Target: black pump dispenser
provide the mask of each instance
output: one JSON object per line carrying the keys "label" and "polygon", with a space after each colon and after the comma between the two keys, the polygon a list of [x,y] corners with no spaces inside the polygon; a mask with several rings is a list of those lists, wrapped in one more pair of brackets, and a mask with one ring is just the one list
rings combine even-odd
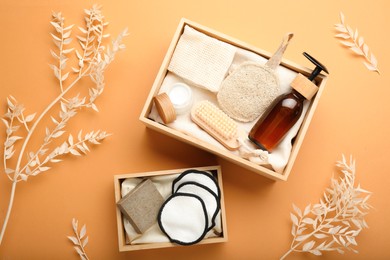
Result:
{"label": "black pump dispenser", "polygon": [[326,67],[310,55],[308,53],[304,52],[303,51],[303,55],[316,66],[312,73],[311,74],[308,78],[310,81],[314,80],[317,75],[322,71],[326,72],[328,75],[329,73]]}

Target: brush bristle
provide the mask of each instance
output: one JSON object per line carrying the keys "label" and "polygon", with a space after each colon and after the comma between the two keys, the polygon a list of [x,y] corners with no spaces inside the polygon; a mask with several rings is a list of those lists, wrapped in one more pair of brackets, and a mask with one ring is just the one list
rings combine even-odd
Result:
{"label": "brush bristle", "polygon": [[195,114],[203,123],[207,125],[225,139],[228,140],[235,137],[237,134],[237,123],[233,120],[221,110],[209,101],[201,101],[194,110]]}

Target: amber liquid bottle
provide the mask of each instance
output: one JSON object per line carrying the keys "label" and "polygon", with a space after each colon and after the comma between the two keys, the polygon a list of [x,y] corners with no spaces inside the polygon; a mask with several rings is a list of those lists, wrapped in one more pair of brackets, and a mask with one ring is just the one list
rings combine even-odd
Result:
{"label": "amber liquid bottle", "polygon": [[296,122],[299,118],[303,109],[303,101],[306,99],[294,89],[292,92],[281,96],[276,99],[271,106],[272,108],[265,112],[261,118],[259,119],[250,132],[248,137],[253,142],[261,149],[271,152],[288,131]]}
{"label": "amber liquid bottle", "polygon": [[316,65],[316,67],[308,79],[301,74],[297,76],[291,84],[292,89],[290,93],[285,94],[278,97],[263,114],[253,127],[249,133],[248,138],[261,149],[269,152],[273,151],[293,125],[297,122],[302,113],[304,100],[308,99],[309,100],[314,96],[317,90],[317,86],[312,81],[323,69],[327,74],[328,72],[325,66],[324,66],[308,54],[304,52],[303,54],[312,62]]}

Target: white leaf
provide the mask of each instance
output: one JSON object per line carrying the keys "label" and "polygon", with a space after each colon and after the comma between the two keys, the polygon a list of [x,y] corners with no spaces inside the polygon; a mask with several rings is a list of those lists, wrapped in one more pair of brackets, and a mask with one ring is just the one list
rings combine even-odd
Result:
{"label": "white leaf", "polygon": [[353,38],[355,42],[357,40],[358,36],[358,29],[355,29],[354,38]]}
{"label": "white leaf", "polygon": [[53,134],[52,137],[52,138],[56,138],[60,137],[64,132],[65,134],[65,131],[61,131],[63,130],[59,131]]}
{"label": "white leaf", "polygon": [[85,28],[79,27],[78,27],[80,31],[84,33],[85,34],[89,33],[86,31],[88,30],[83,29]]}
{"label": "white leaf", "polygon": [[290,213],[290,216],[292,221],[294,225],[298,226],[298,219],[294,214]]}
{"label": "white leaf", "polygon": [[345,20],[344,14],[341,12],[340,13],[340,19],[343,24],[344,24]]}
{"label": "white leaf", "polygon": [[294,238],[296,235],[296,226],[294,225],[292,225],[291,233]]}
{"label": "white leaf", "polygon": [[15,150],[13,150],[13,146],[10,147],[10,148],[5,151],[5,159],[7,160],[11,159],[15,152]]}
{"label": "white leaf", "polygon": [[78,151],[74,149],[70,149],[69,152],[74,155],[78,156],[82,156],[81,155]]}
{"label": "white leaf", "polygon": [[321,251],[317,250],[312,250],[309,252],[315,255],[320,256],[322,255]]}
{"label": "white leaf", "polygon": [[90,151],[88,147],[84,141],[82,144],[84,148],[86,151]]}
{"label": "white leaf", "polygon": [[70,134],[68,138],[68,142],[70,146],[73,146],[73,136]]}
{"label": "white leaf", "polygon": [[335,26],[337,27],[335,29],[340,32],[343,33],[348,33],[347,29],[342,25],[340,25],[336,24]]}
{"label": "white leaf", "polygon": [[314,220],[310,218],[304,218],[302,221],[303,223],[310,224],[310,225],[314,223]]}
{"label": "white leaf", "polygon": [[88,244],[89,239],[88,235],[84,240],[82,244],[83,248],[84,247]]}
{"label": "white leaf", "polygon": [[98,108],[97,107],[93,102],[91,106],[93,109],[94,110],[97,112],[99,112]]}
{"label": "white leaf", "polygon": [[72,38],[68,38],[64,40],[63,43],[65,45],[69,44],[72,40]]}
{"label": "white leaf", "polygon": [[22,179],[20,180],[27,181],[28,177],[26,174],[19,173],[21,174],[17,175]]}
{"label": "white leaf", "polygon": [[359,48],[355,46],[351,46],[351,48],[350,49],[354,52],[359,55],[364,55],[363,51]]}
{"label": "white leaf", "polygon": [[343,44],[345,46],[351,47],[356,45],[352,42],[346,41],[340,41],[342,45]]}
{"label": "white leaf", "polygon": [[78,73],[80,70],[73,67],[72,68],[73,72]]}
{"label": "white leaf", "polygon": [[64,28],[64,31],[68,30],[72,28],[73,28],[74,24],[70,25],[68,27]]}
{"label": "white leaf", "polygon": [[15,170],[8,168],[6,168],[5,171],[6,174],[11,174],[15,172]]}
{"label": "white leaf", "polygon": [[309,235],[304,235],[298,236],[295,240],[299,242],[302,241],[303,241],[310,237],[310,233]]}
{"label": "white leaf", "polygon": [[4,144],[5,147],[9,147],[13,145],[16,141],[22,139],[22,137],[18,136],[12,136],[10,137],[9,137],[7,141]]}
{"label": "white leaf", "polygon": [[353,29],[349,26],[347,24],[346,28],[349,34],[352,36],[354,35]]}
{"label": "white leaf", "polygon": [[376,67],[377,67],[377,60],[375,56],[371,53],[371,59],[370,60],[372,64]]}
{"label": "white leaf", "polygon": [[328,237],[326,234],[323,234],[319,233],[321,234],[315,233],[314,236],[319,239],[322,239]]}
{"label": "white leaf", "polygon": [[7,102],[10,109],[11,107],[12,111],[15,107],[15,105],[13,104],[9,98],[7,98]]}
{"label": "white leaf", "polygon": [[68,77],[69,76],[69,72],[68,72],[62,76],[61,81],[65,81]]}
{"label": "white leaf", "polygon": [[77,38],[78,38],[80,42],[85,42],[88,40],[86,38],[81,36],[77,36]]}
{"label": "white leaf", "polygon": [[50,167],[39,167],[39,170],[42,172],[46,171],[50,169]]}
{"label": "white leaf", "polygon": [[77,233],[78,224],[78,220],[74,218],[72,220],[72,226],[75,233]]}
{"label": "white leaf", "polygon": [[315,243],[314,241],[310,241],[310,242],[305,243],[302,250],[306,252],[312,249]]}
{"label": "white leaf", "polygon": [[342,236],[340,234],[339,239],[344,247],[345,245],[346,247],[346,242]]}
{"label": "white leaf", "polygon": [[74,247],[74,248],[79,255],[82,256],[83,256],[84,253],[82,251],[79,247],[75,246]]}
{"label": "white leaf", "polygon": [[72,31],[69,31],[63,34],[63,38],[68,38],[70,36],[71,32]]}
{"label": "white leaf", "polygon": [[57,23],[52,21],[50,22],[54,27],[56,29],[61,30],[61,26]]}
{"label": "white leaf", "polygon": [[302,217],[302,213],[300,209],[301,208],[299,208],[294,204],[292,204],[294,210],[300,218]]}
{"label": "white leaf", "polygon": [[51,116],[52,121],[57,125],[60,123],[55,119],[55,118]]}
{"label": "white leaf", "polygon": [[339,33],[341,34],[337,34],[334,36],[338,38],[349,39],[350,37],[350,35],[343,33]]}
{"label": "white leaf", "polygon": [[25,122],[31,122],[35,117],[36,113],[32,113],[34,114],[29,115],[25,118]]}
{"label": "white leaf", "polygon": [[53,38],[54,39],[59,42],[61,42],[61,39],[53,34],[51,33],[50,33]]}
{"label": "white leaf", "polygon": [[367,68],[368,69],[371,71],[375,71],[378,69],[371,64],[366,62],[363,62],[364,64]]}
{"label": "white leaf", "polygon": [[359,37],[358,44],[360,48],[364,43],[364,38],[363,37]]}
{"label": "white leaf", "polygon": [[76,50],[76,55],[79,60],[83,59],[82,58],[81,54],[77,51],[79,50]]}
{"label": "white leaf", "polygon": [[85,154],[87,154],[86,151],[86,150],[82,145],[78,144],[77,143],[77,148],[82,152]]}
{"label": "white leaf", "polygon": [[79,243],[76,237],[72,236],[67,236],[69,240],[71,240],[75,245],[79,245]]}
{"label": "white leaf", "polygon": [[80,232],[80,239],[81,239],[85,236],[86,232],[86,225],[84,224],[81,229]]}
{"label": "white leaf", "polygon": [[355,237],[348,236],[346,237],[348,241],[348,242],[355,246],[357,246],[357,241],[356,243]]}
{"label": "white leaf", "polygon": [[1,119],[7,128],[9,128],[9,124],[7,120],[3,118],[1,118]]}
{"label": "white leaf", "polygon": [[340,230],[341,226],[337,226],[329,229],[329,234],[335,234]]}
{"label": "white leaf", "polygon": [[[59,59],[59,57],[54,51],[50,49],[50,52],[52,56],[56,59]],[[54,65],[53,64],[53,66],[54,66]],[[52,68],[53,68],[53,67],[52,66]]]}

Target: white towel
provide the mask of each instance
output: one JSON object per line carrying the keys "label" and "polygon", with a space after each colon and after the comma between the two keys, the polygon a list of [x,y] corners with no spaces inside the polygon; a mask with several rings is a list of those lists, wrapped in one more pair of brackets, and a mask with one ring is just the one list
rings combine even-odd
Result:
{"label": "white towel", "polygon": [[232,62],[237,48],[231,45],[206,35],[188,26],[185,26],[184,31],[179,40],[170,62],[168,70],[185,79],[196,86],[204,88],[213,92],[217,92]]}

